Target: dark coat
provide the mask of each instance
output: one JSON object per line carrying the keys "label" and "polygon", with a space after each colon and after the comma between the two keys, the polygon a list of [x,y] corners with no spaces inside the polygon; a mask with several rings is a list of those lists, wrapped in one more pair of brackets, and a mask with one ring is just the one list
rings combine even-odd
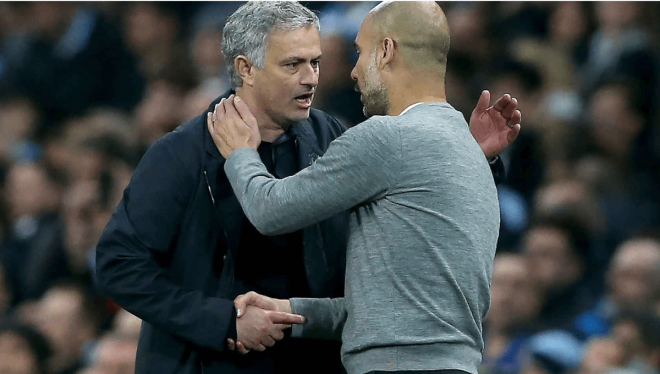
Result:
{"label": "dark coat", "polygon": [[[136,169],[120,203],[107,226],[97,247],[97,276],[100,287],[121,306],[143,320],[137,356],[136,374],[231,373],[270,372],[268,361],[252,368],[247,357],[266,353],[253,352],[244,357],[225,349],[226,338],[235,327],[233,299],[247,289],[234,283],[234,260],[239,244],[244,215],[224,172],[223,166],[225,159],[220,155],[207,130],[206,113],[218,103],[217,99],[204,114],[182,125],[149,148]],[[343,295],[346,244],[348,232],[347,214],[342,214],[302,230],[305,272],[312,297],[339,297]],[[291,127],[298,141],[299,168],[304,168],[324,153],[329,143],[345,130],[340,123],[322,111],[312,110],[309,118]],[[309,342],[311,352],[318,352],[316,364],[320,366],[341,368],[338,343]],[[294,361],[289,372],[297,372]],[[332,362],[324,362],[323,357],[329,357]]]}

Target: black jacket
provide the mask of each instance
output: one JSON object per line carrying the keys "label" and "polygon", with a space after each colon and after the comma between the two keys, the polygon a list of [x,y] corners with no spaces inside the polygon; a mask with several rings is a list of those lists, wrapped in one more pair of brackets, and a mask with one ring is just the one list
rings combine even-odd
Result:
{"label": "black jacket", "polygon": [[[120,305],[143,320],[137,356],[136,372],[140,374],[227,373],[271,372],[272,366],[268,362],[254,363],[264,353],[254,352],[244,357],[225,349],[226,338],[235,326],[234,298],[247,290],[234,282],[233,261],[239,244],[244,214],[223,171],[224,158],[219,153],[208,132],[205,119],[218,98],[204,114],[182,125],[149,148],[139,164],[97,247],[97,276],[100,287]],[[339,297],[343,295],[346,243],[348,231],[347,214],[342,214],[302,230],[305,272],[312,297]],[[298,142],[299,168],[304,168],[324,153],[329,143],[345,130],[339,122],[321,111],[312,110],[309,118],[291,127]],[[338,343],[308,342],[309,351],[316,356],[316,365],[341,368]],[[296,362],[291,362],[288,372],[296,372]],[[332,362],[323,362],[327,356]]]}

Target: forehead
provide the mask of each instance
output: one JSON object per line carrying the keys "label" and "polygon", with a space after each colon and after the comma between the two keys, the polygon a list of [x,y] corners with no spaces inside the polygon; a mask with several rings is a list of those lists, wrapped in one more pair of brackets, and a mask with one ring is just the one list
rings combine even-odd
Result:
{"label": "forehead", "polygon": [[315,58],[321,54],[321,44],[319,32],[315,27],[307,26],[292,30],[280,29],[276,29],[270,33],[268,41],[267,60],[278,60],[289,57],[294,56],[306,58]]}
{"label": "forehead", "polygon": [[372,22],[373,17],[372,13],[367,15],[362,23],[356,38],[355,43],[358,46],[362,47],[366,44],[368,40],[372,38]]}

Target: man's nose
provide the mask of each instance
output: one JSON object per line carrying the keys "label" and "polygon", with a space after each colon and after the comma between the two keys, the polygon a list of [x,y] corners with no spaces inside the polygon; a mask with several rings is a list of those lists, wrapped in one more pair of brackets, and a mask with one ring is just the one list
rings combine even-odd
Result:
{"label": "man's nose", "polygon": [[351,79],[354,79],[352,80],[357,81],[357,76],[356,67],[355,65],[351,71],[350,75]]}
{"label": "man's nose", "polygon": [[304,69],[302,70],[301,75],[301,84],[306,85],[311,87],[315,87],[318,85],[319,77],[319,70],[314,68],[310,65],[306,65]]}

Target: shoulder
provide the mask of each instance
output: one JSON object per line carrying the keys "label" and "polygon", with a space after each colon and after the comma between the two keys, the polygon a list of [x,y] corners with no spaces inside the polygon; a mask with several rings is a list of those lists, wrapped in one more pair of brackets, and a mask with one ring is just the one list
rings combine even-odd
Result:
{"label": "shoulder", "polygon": [[366,149],[374,149],[374,148],[393,151],[394,150],[399,150],[401,142],[401,130],[396,117],[388,116],[373,116],[365,121],[347,130],[341,137],[349,142],[357,144]]}
{"label": "shoulder", "polygon": [[[203,116],[198,116],[182,124],[171,132],[165,135],[149,147],[141,162],[146,162],[150,164],[169,163],[174,163],[182,166],[181,170],[193,171],[195,165],[201,163],[200,153],[204,151]],[[169,165],[171,168],[175,165]]]}

